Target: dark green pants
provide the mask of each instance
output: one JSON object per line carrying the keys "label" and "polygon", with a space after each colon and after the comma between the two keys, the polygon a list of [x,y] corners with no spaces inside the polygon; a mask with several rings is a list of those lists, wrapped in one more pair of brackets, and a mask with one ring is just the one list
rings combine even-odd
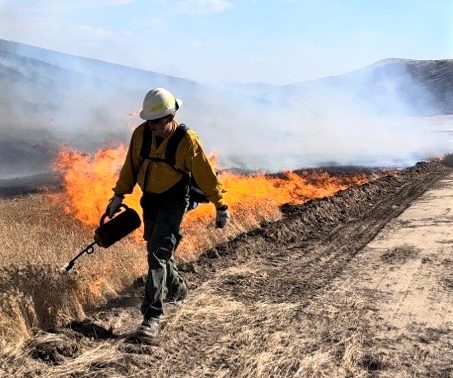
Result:
{"label": "dark green pants", "polygon": [[163,315],[163,303],[167,290],[176,289],[182,280],[179,275],[177,269],[173,256],[174,251],[182,236],[180,234],[180,226],[187,208],[188,204],[186,200],[179,200],[175,201],[167,201],[155,203],[141,203],[144,207],[145,239],[147,240],[148,262],[149,269],[145,287],[145,291],[144,298],[141,309],[144,318],[157,317]]}

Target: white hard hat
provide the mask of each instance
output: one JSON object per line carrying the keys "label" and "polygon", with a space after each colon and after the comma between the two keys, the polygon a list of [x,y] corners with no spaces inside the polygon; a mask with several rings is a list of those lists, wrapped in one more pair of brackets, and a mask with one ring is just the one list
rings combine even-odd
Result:
{"label": "white hard hat", "polygon": [[173,114],[180,108],[183,102],[179,99],[176,99],[174,95],[167,90],[162,88],[157,88],[148,92],[145,97],[143,103],[143,109],[140,113],[140,117],[144,120],[152,120],[164,117],[168,115]]}

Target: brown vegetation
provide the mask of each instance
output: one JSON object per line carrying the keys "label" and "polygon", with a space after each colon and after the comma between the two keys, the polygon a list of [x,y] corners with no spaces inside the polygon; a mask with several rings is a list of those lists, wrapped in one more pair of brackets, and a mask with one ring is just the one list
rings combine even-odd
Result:
{"label": "brown vegetation", "polygon": [[453,153],[447,153],[449,154],[445,154],[442,159],[442,163],[449,167],[453,168]]}
{"label": "brown vegetation", "polygon": [[[140,320],[137,305],[142,288],[139,280],[131,286],[133,279],[144,272],[144,246],[130,238],[107,250],[99,250],[79,263],[76,275],[61,275],[57,268],[64,265],[81,243],[90,240],[92,231],[65,215],[62,210],[37,195],[0,202],[0,219],[9,243],[29,251],[25,264],[11,251],[2,251],[0,283],[10,297],[2,301],[1,318],[15,321],[5,325],[3,336],[16,341],[30,333],[30,325],[56,327],[54,332],[32,330],[32,340],[11,350],[0,358],[0,369],[9,375],[74,376],[210,376],[247,377],[288,376],[368,376],[389,370],[395,372],[402,367],[390,352],[374,347],[365,318],[374,304],[353,293],[332,290],[336,280],[347,268],[348,264],[388,221],[399,214],[428,187],[448,173],[447,169],[435,163],[419,165],[398,175],[390,175],[358,188],[346,190],[333,197],[309,202],[304,205],[286,205],[276,218],[282,218],[217,245],[197,260],[181,263],[181,270],[190,284],[191,294],[183,306],[168,306],[163,332],[154,345],[131,344],[124,339]],[[411,248],[405,247],[381,256],[393,264],[398,256],[406,261],[412,257]],[[220,234],[206,224],[202,224],[202,235]],[[85,321],[62,327],[70,321],[84,318],[84,312],[88,315]],[[231,232],[244,232],[244,222],[241,226],[233,226]],[[33,226],[26,218],[28,208],[32,212]],[[3,219],[9,219],[10,229],[3,224]],[[53,248],[43,244],[43,240],[58,247]],[[443,362],[438,369],[446,369],[447,363]],[[22,242],[15,245],[15,236]],[[39,321],[37,314],[46,314]],[[33,266],[20,269],[24,264]]]}
{"label": "brown vegetation", "polygon": [[[59,193],[35,194],[0,200],[0,231],[3,237],[3,242],[0,248],[0,284],[2,299],[0,307],[0,327],[1,345],[5,348],[18,345],[32,335],[34,329],[52,329],[85,317],[85,311],[95,307],[127,288],[133,280],[146,272],[146,255],[144,243],[141,239],[142,230],[137,231],[133,238],[128,238],[106,250],[97,247],[95,255],[87,256],[77,262],[75,270],[69,274],[62,273],[62,269],[73,256],[92,240],[94,227],[85,225],[67,213],[68,200],[66,191]],[[276,221],[282,217],[277,200],[262,193],[253,201],[253,193],[247,183],[240,182],[231,193],[248,201],[236,201],[231,208],[233,221],[226,230],[216,230],[213,225],[213,211],[206,211],[207,205],[188,214],[183,225],[184,238],[178,250],[178,260],[183,261],[195,260],[202,252],[227,241],[235,236],[257,228],[261,223]],[[291,189],[297,194],[298,190],[314,197],[333,192],[354,182],[354,177],[335,177],[321,172],[316,182],[305,184],[305,179],[298,179]],[[271,187],[273,182],[261,177],[258,182],[262,182]],[[284,178],[274,180],[276,185],[282,186]],[[371,179],[378,176],[370,171],[366,173]],[[327,190],[326,183],[336,183]],[[365,181],[367,176],[363,173],[360,180]],[[298,185],[306,185],[308,191]],[[306,177],[315,177],[315,172]],[[99,201],[103,198],[93,197]],[[300,201],[306,200],[301,196]]]}

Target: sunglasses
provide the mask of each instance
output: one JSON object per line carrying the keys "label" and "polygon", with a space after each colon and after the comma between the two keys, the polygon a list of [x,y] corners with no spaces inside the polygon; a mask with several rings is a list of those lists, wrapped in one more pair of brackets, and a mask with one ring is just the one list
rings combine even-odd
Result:
{"label": "sunglasses", "polygon": [[156,125],[166,123],[171,121],[173,117],[167,116],[164,117],[152,120],[147,120],[147,123],[150,125]]}

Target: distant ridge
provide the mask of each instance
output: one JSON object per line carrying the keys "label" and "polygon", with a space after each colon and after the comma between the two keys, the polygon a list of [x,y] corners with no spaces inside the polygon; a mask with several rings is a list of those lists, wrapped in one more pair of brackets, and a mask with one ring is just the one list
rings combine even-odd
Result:
{"label": "distant ridge", "polygon": [[[299,131],[302,127],[311,139],[319,131],[311,125],[322,123],[330,125],[366,117],[433,116],[453,114],[453,60],[421,60],[390,58],[344,74],[286,85],[259,83],[210,85],[159,73],[77,56],[0,39],[0,177],[9,177],[45,171],[63,142],[89,153],[107,145],[126,144],[133,128],[142,121],[137,116],[145,93],[153,87],[166,87],[186,102],[177,115],[200,134],[206,146],[214,146],[228,156],[228,164],[235,167],[251,169],[252,155],[257,157],[252,169],[276,168],[273,164],[286,164],[284,160],[275,161],[268,150],[269,146],[283,149],[282,153],[290,154],[289,162],[300,152],[294,141],[301,136]],[[304,160],[314,164],[332,160],[331,151],[311,151],[310,159],[304,150]],[[249,140],[254,140],[253,146],[242,147]],[[288,141],[294,150],[288,151]],[[352,157],[358,151],[349,151]]]}
{"label": "distant ridge", "polygon": [[[255,98],[258,102],[280,100],[287,98],[298,101],[300,96],[304,101],[313,91],[321,96],[321,103],[316,99],[317,106],[322,106],[322,98],[327,101],[326,107],[335,101],[336,94],[354,99],[367,100],[365,106],[371,108],[376,104],[378,109],[393,108],[386,100],[392,103],[396,99],[404,104],[405,112],[417,115],[453,114],[453,59],[435,60],[421,60],[394,58],[387,58],[362,68],[344,74],[285,85],[275,85],[263,83],[229,84],[217,87],[217,92],[230,92],[246,96],[248,100]],[[81,57],[15,42],[0,39],[0,66],[2,77],[13,72],[11,65],[7,74],[5,64],[14,54],[16,62],[22,57],[34,59],[36,63],[41,62],[67,70],[111,82],[116,86],[124,87],[142,93],[153,86],[163,86],[172,89],[180,95],[193,96],[203,96],[208,92],[212,92],[212,86],[177,77],[90,58]],[[395,109],[396,113],[403,109]]]}
{"label": "distant ridge", "polygon": [[135,88],[140,87],[140,83],[149,80],[155,80],[160,81],[168,85],[169,83],[176,84],[180,80],[188,84],[190,83],[195,84],[195,82],[188,80],[164,74],[131,67],[87,57],[83,57],[25,44],[0,39],[0,52],[7,52],[27,58],[31,58],[37,60],[62,68],[93,76],[118,82],[119,79],[123,79],[122,84],[126,86],[131,86]]}
{"label": "distant ridge", "polygon": [[343,74],[310,81],[297,83],[283,86],[268,94],[282,98],[290,97],[308,99],[312,96],[319,96],[322,100],[317,102],[317,106],[332,106],[337,101],[342,104],[340,97],[350,99],[349,103],[370,109],[372,113],[384,113],[423,116],[449,114],[453,114],[453,59],[435,60],[423,60],[388,58],[351,72]]}

